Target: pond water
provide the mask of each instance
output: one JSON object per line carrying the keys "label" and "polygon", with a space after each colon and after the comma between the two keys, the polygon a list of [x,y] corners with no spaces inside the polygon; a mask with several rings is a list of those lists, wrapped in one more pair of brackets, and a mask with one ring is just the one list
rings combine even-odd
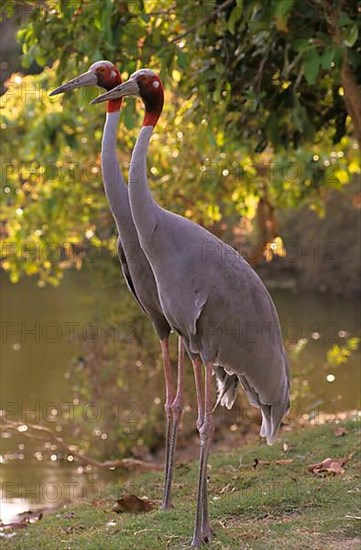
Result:
{"label": "pond water", "polygon": [[[41,424],[44,417],[48,420],[57,404],[71,402],[72,396],[68,372],[70,360],[83,353],[76,335],[80,332],[87,335],[99,313],[99,295],[102,296],[102,314],[113,306],[115,299],[121,305],[127,291],[123,285],[115,296],[85,272],[68,272],[59,287],[38,288],[35,280],[28,278],[15,285],[10,283],[6,275],[1,278],[1,316],[2,336],[1,359],[1,410],[6,411],[8,420],[22,420],[24,426],[14,434],[9,430],[4,430],[1,441],[1,458],[2,520],[7,521],[17,512],[33,506],[52,506],[79,498],[96,498],[107,483],[123,483],[124,479],[115,471],[102,471],[58,460],[51,453],[53,442],[48,442],[50,461],[39,452],[39,442],[25,437],[28,410],[32,411],[31,422]],[[334,412],[358,408],[359,404],[360,373],[359,368],[360,355],[355,351],[346,363],[333,368],[327,364],[326,353],[334,344],[344,346],[348,338],[360,335],[359,305],[356,300],[327,295],[299,293],[288,290],[275,290],[271,292],[278,309],[286,342],[291,352],[305,339],[309,341],[298,356],[292,359],[292,370],[298,384],[303,413],[318,409]],[[143,398],[153,400],[158,395],[163,397],[163,378],[159,372],[149,385]],[[136,376],[136,371],[130,369],[126,377]],[[119,369],[128,369],[125,359]]]}

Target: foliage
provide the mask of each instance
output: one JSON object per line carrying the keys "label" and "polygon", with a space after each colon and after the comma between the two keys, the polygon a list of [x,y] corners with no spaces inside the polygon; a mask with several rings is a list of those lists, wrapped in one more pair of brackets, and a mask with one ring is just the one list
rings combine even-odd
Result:
{"label": "foliage", "polygon": [[[217,2],[208,0],[190,3],[148,0],[128,2],[120,0],[78,0],[55,3],[50,0],[40,3],[6,2],[2,15],[20,17],[21,25],[18,36],[23,48],[23,65],[28,68],[34,61],[44,69],[39,76],[13,76],[2,99],[3,159],[3,196],[2,225],[4,266],[16,282],[22,274],[38,273],[41,281],[56,284],[64,269],[72,265],[81,266],[83,256],[94,247],[106,246],[115,254],[115,232],[102,187],[99,156],[103,118],[97,108],[87,105],[97,91],[79,90],[67,97],[49,99],[47,92],[87,68],[90,63],[102,58],[109,58],[122,68],[124,79],[139,66],[150,66],[160,71],[167,90],[166,109],[150,146],[150,182],[160,203],[211,228],[231,241],[237,239],[233,231],[242,215],[254,220],[262,200],[279,209],[307,204],[322,214],[324,199],[329,189],[343,189],[360,170],[357,144],[352,137],[352,126],[357,131],[357,121],[348,117],[343,97],[349,89],[342,86],[342,66],[347,62],[355,84],[360,62],[359,22],[351,1],[307,1],[274,0],[264,3],[254,0]],[[129,100],[124,109],[119,135],[120,160],[126,167],[140,123],[139,109]]]}
{"label": "foliage", "polygon": [[335,367],[347,363],[353,351],[355,351],[358,349],[360,342],[360,338],[354,337],[353,338],[349,338],[344,346],[339,346],[338,344],[334,344],[331,349],[327,353],[327,361],[330,366]]}

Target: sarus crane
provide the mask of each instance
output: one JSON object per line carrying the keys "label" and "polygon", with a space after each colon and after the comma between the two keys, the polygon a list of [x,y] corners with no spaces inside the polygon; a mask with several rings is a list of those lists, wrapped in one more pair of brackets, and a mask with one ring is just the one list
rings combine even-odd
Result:
{"label": "sarus crane", "polygon": [[163,85],[158,75],[150,69],[141,69],[132,74],[129,80],[95,99],[92,103],[118,99],[128,96],[139,96],[146,106],[144,121],[132,154],[129,176],[129,193],[130,205],[140,244],[148,259],[155,277],[162,310],[171,327],[182,337],[187,350],[192,358],[201,357],[205,370],[205,388],[199,383],[197,389],[199,415],[198,426],[200,437],[200,460],[197,504],[192,546],[197,547],[211,539],[212,534],[208,514],[207,481],[207,463],[210,444],[214,428],[211,387],[212,371],[216,373],[218,392],[217,402],[230,408],[234,404],[238,383],[243,387],[251,404],[261,409],[262,416],[261,435],[266,437],[269,444],[273,443],[283,417],[289,409],[289,369],[276,308],[262,281],[245,260],[231,247],[202,227],[188,219],[165,210],[154,199],[148,185],[146,159],[150,138],[163,109],[164,99]]}
{"label": "sarus crane", "polygon": [[[139,243],[138,235],[132,217],[129,201],[128,188],[121,173],[117,157],[116,148],[117,131],[122,103],[122,98],[108,101],[106,119],[102,138],[101,157],[102,174],[106,195],[118,230],[118,252],[123,274],[129,289],[144,312],[149,318],[160,341],[164,370],[166,394],[165,409],[167,422],[166,433],[165,480],[162,508],[169,509],[171,505],[171,489],[175,444],[178,427],[183,407],[183,387],[178,384],[177,393],[174,388],[172,372],[170,363],[168,342],[171,328],[162,311],[155,280],[151,267]],[[109,61],[103,60],[91,65],[88,71],[76,77],[52,91],[51,96],[87,86],[97,86],[110,90],[122,82],[120,73],[116,66]],[[183,378],[184,358],[184,348],[180,337],[178,343],[178,380]]]}

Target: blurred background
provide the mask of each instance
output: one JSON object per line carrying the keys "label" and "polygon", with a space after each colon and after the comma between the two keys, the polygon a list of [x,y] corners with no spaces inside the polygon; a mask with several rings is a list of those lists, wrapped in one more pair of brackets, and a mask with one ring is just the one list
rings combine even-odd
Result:
{"label": "blurred background", "polygon": [[[142,66],[159,71],[166,89],[166,106],[151,142],[148,164],[150,186],[160,204],[207,227],[242,253],[264,280],[278,308],[292,371],[292,407],[287,423],[323,421],[359,407],[360,391],[360,163],[361,121],[360,66],[361,62],[360,9],[354,1],[274,0],[264,3],[253,0],[176,2],[161,0],[81,0],[44,2],[5,1],[1,8],[1,196],[1,341],[1,484],[4,493],[1,519],[30,506],[54,506],[81,496],[96,497],[108,481],[125,483],[130,473],[93,465],[125,457],[161,462],[164,442],[163,377],[158,343],[150,325],[125,287],[116,253],[116,229],[105,198],[100,169],[100,147],[105,106],[88,106],[99,89],[85,89],[49,99],[49,91],[85,70],[97,59],[114,61],[125,78]],[[215,446],[240,448],[247,437],[256,435],[260,419],[241,394],[232,411],[218,410]],[[131,151],[141,124],[142,108],[139,102],[126,100],[118,134],[119,161],[126,177]],[[196,410],[191,368],[187,369],[187,398],[179,440],[181,460],[197,456]],[[175,337],[171,356],[176,360]]]}

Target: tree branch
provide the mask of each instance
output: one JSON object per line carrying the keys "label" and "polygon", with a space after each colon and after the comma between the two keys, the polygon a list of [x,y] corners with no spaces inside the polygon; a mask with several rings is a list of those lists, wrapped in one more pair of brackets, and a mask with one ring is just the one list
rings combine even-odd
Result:
{"label": "tree branch", "polygon": [[196,30],[209,22],[220,15],[223,11],[234,4],[235,4],[235,0],[227,0],[219,6],[209,15],[205,17],[198,23],[189,28],[189,29],[180,35],[170,41],[170,43],[175,43],[179,41]]}
{"label": "tree branch", "polygon": [[2,419],[0,427],[4,430],[9,431],[28,438],[35,439],[45,442],[50,439],[57,447],[66,453],[75,457],[81,462],[99,468],[121,468],[133,471],[137,470],[142,472],[149,471],[158,471],[162,469],[160,465],[131,458],[126,458],[115,460],[109,460],[102,462],[86,455],[81,451],[76,451],[70,446],[65,443],[61,437],[60,437],[49,428],[45,426],[33,424],[26,424],[28,429],[26,432],[19,432],[19,427],[23,425],[23,422],[19,422]]}

